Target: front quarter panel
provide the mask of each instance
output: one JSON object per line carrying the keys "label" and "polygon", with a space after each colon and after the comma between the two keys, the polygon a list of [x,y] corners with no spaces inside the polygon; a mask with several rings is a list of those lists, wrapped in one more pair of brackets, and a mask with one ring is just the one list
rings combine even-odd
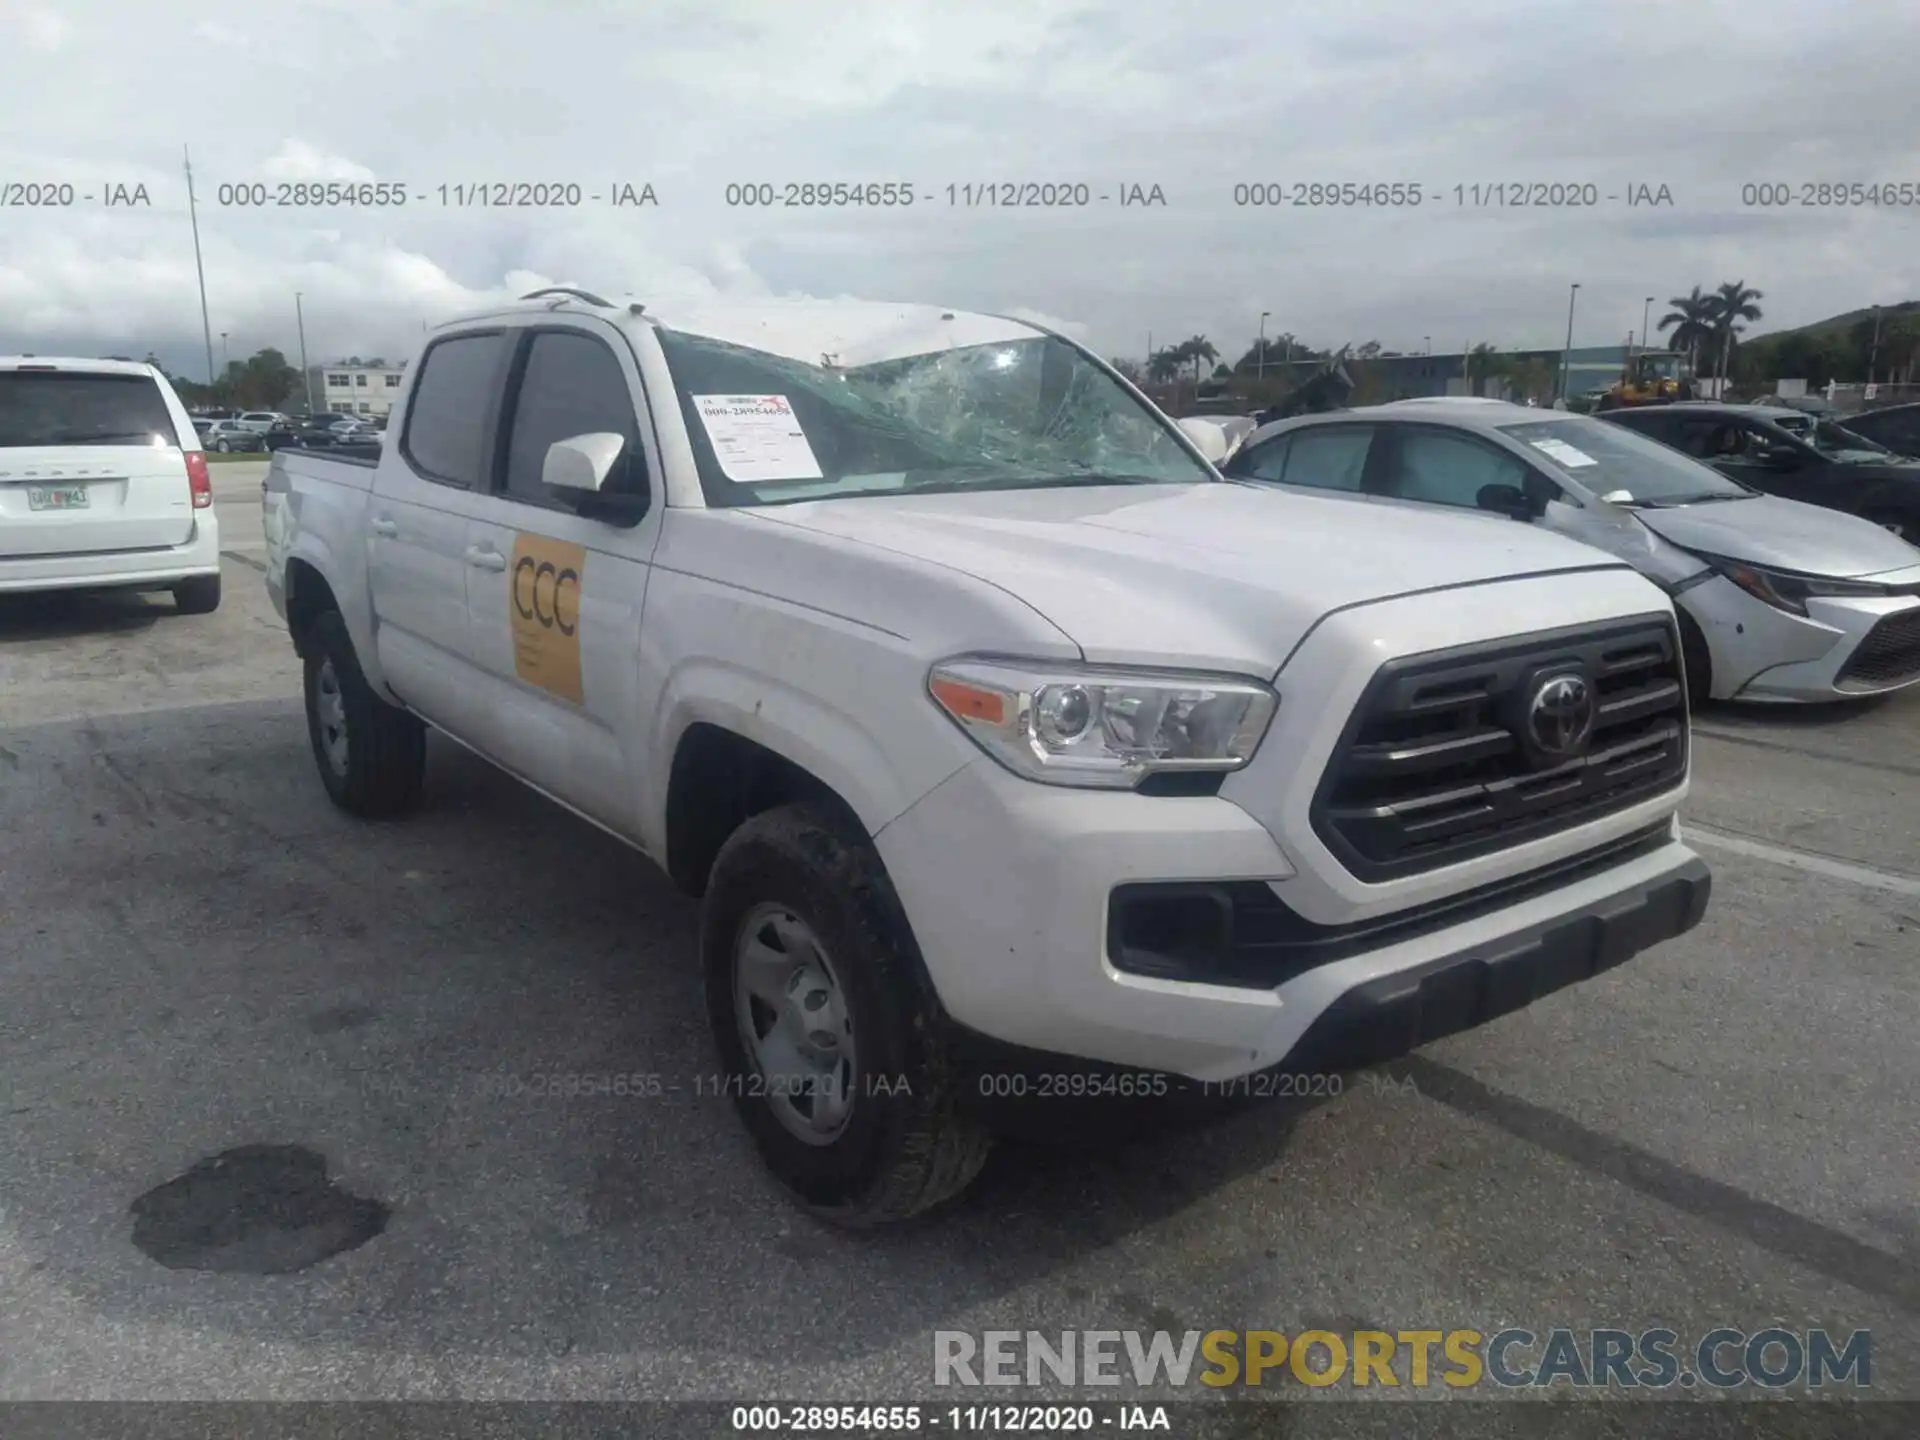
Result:
{"label": "front quarter panel", "polygon": [[702,722],[720,726],[774,751],[811,772],[845,799],[871,835],[981,753],[935,706],[926,691],[929,666],[955,654],[989,651],[1068,661],[1080,659],[1078,647],[1030,607],[970,577],[889,552],[767,521],[741,509],[668,509],[641,625],[641,692],[659,694],[647,746],[650,791],[642,803],[644,843],[664,855],[667,790],[675,751],[689,727]]}

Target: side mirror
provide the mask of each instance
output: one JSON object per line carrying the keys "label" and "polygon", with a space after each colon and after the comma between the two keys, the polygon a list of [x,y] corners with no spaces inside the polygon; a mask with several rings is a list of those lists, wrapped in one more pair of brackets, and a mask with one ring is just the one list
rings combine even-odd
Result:
{"label": "side mirror", "polygon": [[1504,515],[1516,520],[1529,521],[1534,518],[1534,507],[1520,487],[1502,484],[1490,484],[1480,488],[1476,497],[1476,508]]}
{"label": "side mirror", "polygon": [[544,486],[566,492],[574,499],[584,494],[598,495],[626,446],[624,436],[608,432],[598,432],[573,437],[551,444],[544,458],[541,478]]}
{"label": "side mirror", "polygon": [[1181,431],[1193,442],[1210,464],[1218,466],[1226,460],[1230,452],[1224,429],[1215,423],[1204,418],[1190,417],[1176,422]]}

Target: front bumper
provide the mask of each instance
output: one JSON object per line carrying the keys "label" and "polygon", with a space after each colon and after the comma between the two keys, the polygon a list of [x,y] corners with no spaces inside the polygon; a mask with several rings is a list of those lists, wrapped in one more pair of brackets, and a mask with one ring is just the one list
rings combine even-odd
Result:
{"label": "front bumper", "polygon": [[[1382,1059],[1507,1012],[1564,985],[1592,976],[1699,923],[1711,889],[1707,867],[1683,844],[1672,818],[1619,817],[1583,827],[1588,853],[1558,862],[1552,873],[1515,876],[1410,911],[1315,927],[1287,904],[1297,870],[1263,827],[1229,799],[1072,791],[1032,784],[983,759],[964,768],[875,837],[946,1012],[962,1027],[1018,1049],[1213,1081],[1304,1063],[1324,1067]],[[1124,888],[1247,886],[1261,887],[1297,920],[1292,948],[1274,969],[1152,967],[1116,952],[1115,891]]]}
{"label": "front bumper", "polygon": [[30,592],[111,587],[157,589],[197,576],[220,573],[218,526],[214,506],[194,512],[194,531],[183,545],[163,548],[0,559],[0,592]]}
{"label": "front bumper", "polygon": [[1716,699],[1782,703],[1826,702],[1889,693],[1920,682],[1920,597],[1813,598],[1805,618],[1768,606],[1720,576],[1683,591],[1675,602],[1694,617],[1707,641],[1713,664],[1712,694]]}

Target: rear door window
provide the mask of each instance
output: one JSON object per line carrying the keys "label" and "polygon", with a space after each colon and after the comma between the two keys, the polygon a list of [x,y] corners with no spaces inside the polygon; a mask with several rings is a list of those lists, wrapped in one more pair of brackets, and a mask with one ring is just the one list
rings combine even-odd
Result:
{"label": "rear door window", "polygon": [[1342,424],[1295,432],[1278,479],[1289,485],[1357,493],[1362,489],[1367,457],[1375,428],[1367,425]]}
{"label": "rear door window", "polygon": [[95,445],[127,446],[159,444],[178,448],[183,443],[159,388],[150,376],[70,372],[0,371],[0,448]]}
{"label": "rear door window", "polygon": [[421,361],[421,374],[414,390],[402,444],[403,453],[414,469],[429,479],[470,488],[477,487],[487,446],[487,430],[508,338],[500,331],[451,337],[433,343]]}

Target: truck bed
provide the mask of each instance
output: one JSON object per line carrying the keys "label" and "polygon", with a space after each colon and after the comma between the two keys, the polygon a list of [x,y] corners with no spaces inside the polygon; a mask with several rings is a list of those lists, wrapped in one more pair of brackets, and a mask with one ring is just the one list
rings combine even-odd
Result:
{"label": "truck bed", "polygon": [[[363,491],[371,489],[381,450],[376,446],[311,448],[289,447],[273,452],[268,479],[268,489],[291,489],[293,481],[310,480],[336,484]],[[275,485],[276,476],[289,483]]]}

